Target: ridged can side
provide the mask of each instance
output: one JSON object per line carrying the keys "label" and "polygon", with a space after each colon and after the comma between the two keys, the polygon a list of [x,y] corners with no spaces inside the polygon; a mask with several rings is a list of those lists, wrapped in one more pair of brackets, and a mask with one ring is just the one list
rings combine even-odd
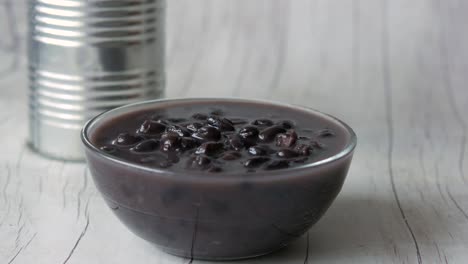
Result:
{"label": "ridged can side", "polygon": [[165,76],[164,63],[164,40],[165,0],[31,0],[29,4],[29,94],[30,144],[36,151],[51,157],[68,160],[83,160],[83,154],[79,133],[83,124],[92,117],[106,110],[126,104],[148,99],[164,97]]}

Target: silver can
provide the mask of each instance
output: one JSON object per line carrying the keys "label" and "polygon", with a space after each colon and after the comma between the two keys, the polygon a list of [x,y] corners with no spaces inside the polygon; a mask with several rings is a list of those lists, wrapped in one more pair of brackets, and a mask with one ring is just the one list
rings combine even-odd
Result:
{"label": "silver can", "polygon": [[55,158],[69,160],[83,160],[83,154],[79,133],[84,123],[92,117],[108,109],[146,99],[163,97],[165,81],[164,60],[164,40],[165,0],[29,0],[29,70],[30,90],[29,105],[30,145],[40,153]]}

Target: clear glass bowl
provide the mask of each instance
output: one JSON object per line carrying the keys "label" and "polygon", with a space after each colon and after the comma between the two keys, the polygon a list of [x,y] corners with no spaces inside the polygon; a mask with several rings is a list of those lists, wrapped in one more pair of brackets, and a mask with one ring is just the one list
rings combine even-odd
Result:
{"label": "clear glass bowl", "polygon": [[[219,260],[247,258],[267,254],[285,246],[303,234],[322,217],[340,191],[348,171],[357,141],[356,136],[352,129],[340,120],[317,111],[297,106],[265,101],[224,98],[172,99],[148,101],[124,106],[106,112],[90,120],[82,129],[82,140],[85,146],[86,158],[96,186],[111,209],[124,224],[137,235],[155,244],[170,254],[199,259],[215,259]],[[287,169],[259,172],[247,177],[243,174],[222,177],[223,173],[208,177],[199,171],[174,172],[169,169],[157,169],[126,161],[110,155],[96,147],[90,139],[98,127],[109,120],[127,113],[157,106],[162,107],[176,103],[190,103],[201,102],[208,104],[215,102],[257,103],[286,108],[309,113],[313,116],[319,116],[347,131],[348,143],[338,154],[323,160]]]}

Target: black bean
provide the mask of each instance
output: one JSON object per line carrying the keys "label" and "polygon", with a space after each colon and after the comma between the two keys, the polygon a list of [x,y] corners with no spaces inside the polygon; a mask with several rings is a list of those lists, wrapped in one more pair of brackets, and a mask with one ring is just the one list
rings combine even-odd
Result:
{"label": "black bean", "polygon": [[280,149],[282,150],[278,151],[276,155],[279,157],[284,158],[291,158],[299,156],[299,154],[293,150],[289,149]]}
{"label": "black bean", "polygon": [[104,146],[100,147],[101,150],[108,153],[114,153],[118,150],[115,147],[111,146]]}
{"label": "black bean", "polygon": [[198,147],[195,153],[198,154],[204,154],[208,156],[213,156],[219,153],[223,150],[224,145],[220,142],[204,142],[206,143],[202,143],[200,147]]}
{"label": "black bean", "polygon": [[266,127],[272,126],[274,123],[274,122],[268,119],[258,119],[254,121],[253,120],[252,124],[257,126]]}
{"label": "black bean", "polygon": [[258,129],[256,127],[252,126],[247,126],[240,129],[240,130],[238,134],[243,138],[246,139],[253,139],[257,137],[259,133]]}
{"label": "black bean", "polygon": [[318,141],[312,141],[311,144],[312,147],[318,149],[325,149],[326,147],[326,145]]}
{"label": "black bean", "polygon": [[196,113],[192,115],[192,118],[198,120],[205,120],[209,117],[205,114],[201,113]]}
{"label": "black bean", "polygon": [[181,140],[181,146],[183,149],[184,150],[189,150],[194,148],[198,146],[199,144],[197,140],[193,138],[189,137],[183,137]]}
{"label": "black bean", "polygon": [[277,126],[278,125],[284,128],[285,129],[291,129],[295,126],[294,125],[292,121],[285,120],[277,122]]}
{"label": "black bean", "polygon": [[144,121],[137,131],[137,133],[147,135],[156,135],[161,133],[165,131],[166,127],[166,125],[158,122],[157,121],[147,120],[145,121]]}
{"label": "black bean", "polygon": [[122,133],[117,136],[117,137],[113,142],[113,144],[118,145],[124,146],[128,146],[133,145],[144,139],[140,137],[132,135],[128,133]]}
{"label": "black bean", "polygon": [[277,134],[283,133],[287,131],[283,128],[279,126],[271,126],[261,131],[258,136],[261,141],[266,142],[270,142],[274,140]]}
{"label": "black bean", "polygon": [[191,134],[189,130],[181,126],[177,125],[168,125],[166,129],[167,132],[173,132],[177,133],[180,137],[186,137],[191,135]]}
{"label": "black bean", "polygon": [[200,155],[193,158],[192,162],[192,166],[205,168],[211,163],[211,159],[205,156]]}
{"label": "black bean", "polygon": [[276,145],[280,147],[289,147],[293,146],[296,142],[298,137],[297,133],[293,130],[290,130],[285,133],[283,133],[276,135]]}
{"label": "black bean", "polygon": [[309,145],[304,144],[300,144],[298,145],[293,149],[297,152],[297,153],[303,156],[309,156],[312,149]]}
{"label": "black bean", "polygon": [[192,122],[194,123],[186,124],[185,126],[189,131],[194,132],[195,132],[203,126],[203,124],[198,122]]}
{"label": "black bean", "polygon": [[161,137],[161,149],[164,151],[173,151],[178,150],[179,146],[180,148],[181,137],[175,132],[165,132]]}
{"label": "black bean", "polygon": [[335,136],[335,134],[331,129],[325,128],[327,129],[324,129],[317,131],[317,135],[320,137],[330,137]]}
{"label": "black bean", "polygon": [[168,132],[164,132],[161,136],[161,140],[165,139],[166,138],[180,138],[179,134],[175,132],[171,131],[166,131]]}
{"label": "black bean", "polygon": [[134,147],[130,150],[137,152],[149,152],[156,151],[159,147],[159,143],[158,141],[153,139],[149,139],[139,143]]}
{"label": "black bean", "polygon": [[233,135],[228,139],[228,143],[231,148],[235,150],[240,150],[244,148],[245,146],[244,141],[237,135]]}
{"label": "black bean", "polygon": [[266,146],[253,146],[248,148],[248,152],[250,155],[257,156],[264,156],[270,154],[270,153],[272,150]]}
{"label": "black bean", "polygon": [[236,151],[229,151],[225,153],[224,153],[222,157],[220,157],[224,160],[236,160],[242,157],[242,154]]}
{"label": "black bean", "polygon": [[211,126],[215,127],[222,131],[235,131],[235,129],[232,123],[229,119],[225,118],[221,118],[216,116],[211,116],[207,119],[207,123]]}
{"label": "black bean", "polygon": [[281,169],[289,167],[289,162],[285,160],[274,160],[267,164],[264,168],[266,170],[272,170]]}
{"label": "black bean", "polygon": [[266,157],[255,157],[250,159],[249,159],[244,162],[243,165],[247,168],[254,168],[258,167],[264,163],[270,160],[270,158]]}
{"label": "black bean", "polygon": [[216,166],[213,166],[209,168],[208,171],[208,172],[213,173],[218,173],[223,171],[224,170],[220,167]]}
{"label": "black bean", "polygon": [[205,127],[202,127],[196,132],[192,134],[192,137],[203,140],[210,141],[217,141],[221,139],[221,134],[219,130],[213,127],[207,126],[203,126]]}

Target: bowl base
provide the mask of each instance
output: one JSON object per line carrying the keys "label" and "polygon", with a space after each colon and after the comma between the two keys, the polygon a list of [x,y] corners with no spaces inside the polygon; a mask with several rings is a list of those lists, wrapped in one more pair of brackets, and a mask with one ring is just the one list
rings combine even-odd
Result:
{"label": "bowl base", "polygon": [[158,246],[157,247],[161,249],[165,253],[179,257],[190,259],[198,260],[213,261],[230,261],[241,260],[259,257],[271,254],[284,248],[288,246],[288,244],[282,244],[282,245],[270,250],[262,252],[249,255],[235,256],[216,256],[212,257],[205,255],[199,255],[193,254],[193,256],[191,256],[177,250],[172,249],[164,247]]}

